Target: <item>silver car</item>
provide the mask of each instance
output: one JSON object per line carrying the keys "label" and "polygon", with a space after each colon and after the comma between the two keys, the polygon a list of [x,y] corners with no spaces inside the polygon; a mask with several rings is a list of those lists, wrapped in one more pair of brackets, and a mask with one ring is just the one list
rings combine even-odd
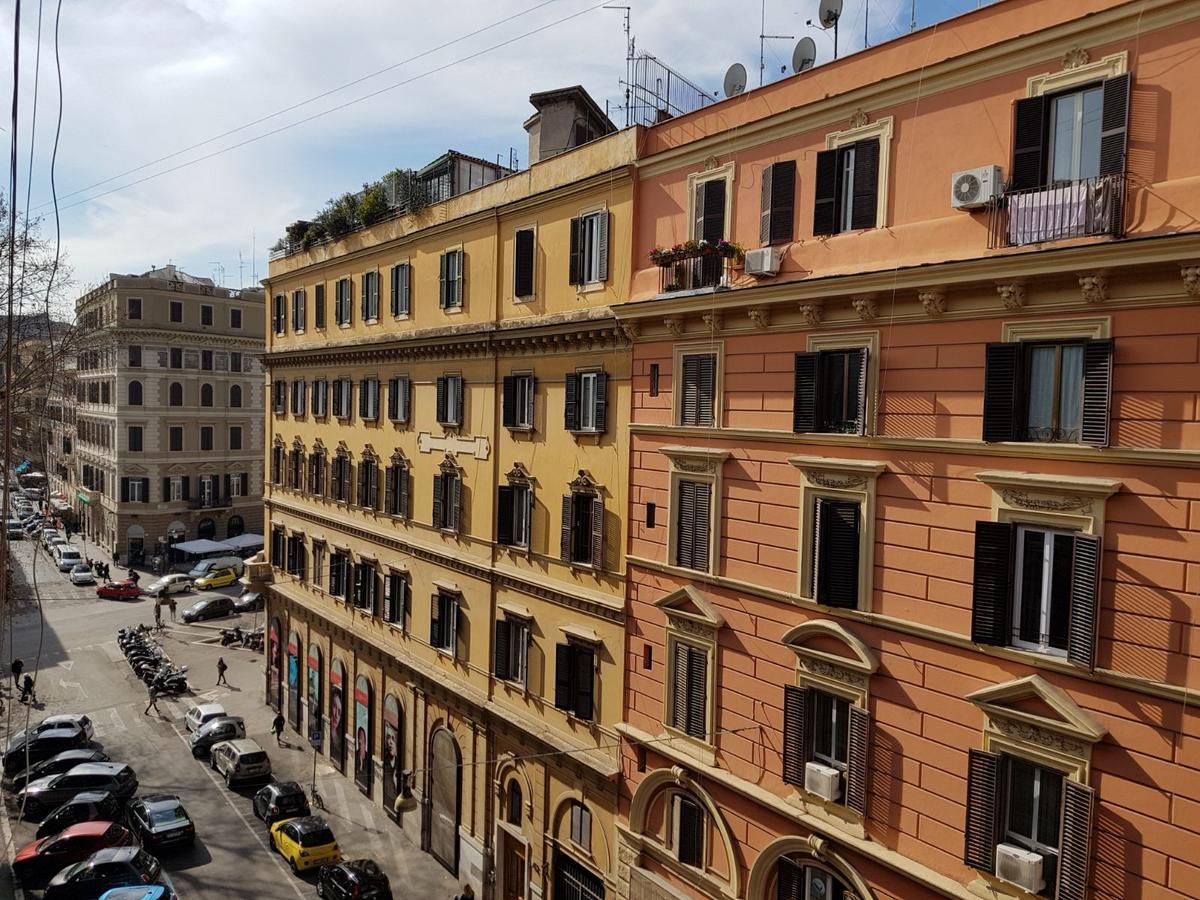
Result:
{"label": "silver car", "polygon": [[246,736],[244,720],[240,717],[232,716],[223,716],[207,721],[188,738],[193,757],[200,758],[208,754],[213,746],[223,741],[235,740]]}

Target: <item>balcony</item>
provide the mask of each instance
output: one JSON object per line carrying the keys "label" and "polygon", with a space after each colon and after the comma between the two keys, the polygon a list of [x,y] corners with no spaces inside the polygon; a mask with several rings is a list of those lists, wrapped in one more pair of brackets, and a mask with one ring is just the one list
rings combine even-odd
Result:
{"label": "balcony", "polygon": [[742,251],[737,245],[723,241],[706,245],[690,241],[686,245],[651,251],[650,258],[660,269],[660,295],[727,287],[732,283],[734,266],[742,258]]}
{"label": "balcony", "polygon": [[234,498],[230,497],[214,497],[204,498],[194,498],[188,501],[188,508],[192,510],[211,509],[218,509],[231,507]]}
{"label": "balcony", "polygon": [[1126,194],[1126,180],[1124,175],[1106,175],[1048,187],[1008,192],[992,209],[989,236],[989,248],[1017,247],[1073,238],[1096,236],[1122,237],[1124,233],[1124,213]]}

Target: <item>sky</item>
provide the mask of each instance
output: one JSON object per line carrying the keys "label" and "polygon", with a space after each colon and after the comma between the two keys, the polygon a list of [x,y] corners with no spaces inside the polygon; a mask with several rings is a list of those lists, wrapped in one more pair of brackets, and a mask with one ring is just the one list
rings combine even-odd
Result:
{"label": "sky", "polygon": [[[454,0],[440,3],[368,0],[62,0],[58,47],[62,74],[62,120],[55,171],[63,249],[72,268],[75,296],[104,281],[110,272],[139,272],[169,262],[231,288],[252,286],[267,273],[267,252],[289,222],[314,215],[329,198],[358,188],[398,166],[418,168],[451,148],[482,158],[508,160],[511,150],[524,168],[529,93],[581,83],[620,127],[625,124],[620,81],[626,71],[623,14],[594,0]],[[608,0],[608,6],[629,6],[636,47],[654,55],[709,92],[720,91],[725,70],[733,61],[745,64],[752,87],[758,84],[759,32],[794,37],[766,41],[766,80],[778,79],[798,37],[813,35],[820,64],[833,56],[830,35],[805,23],[817,17],[817,0]],[[57,0],[26,0],[22,3],[18,202],[23,209],[28,186],[31,216],[42,216],[42,235],[54,238],[50,164],[58,108],[53,37]],[[845,0],[838,39],[841,56],[908,32],[913,0]],[[981,0],[915,0],[919,28],[974,8]],[[6,10],[0,40],[11,49],[14,23]],[[11,55],[5,54],[4,98],[11,95]]]}

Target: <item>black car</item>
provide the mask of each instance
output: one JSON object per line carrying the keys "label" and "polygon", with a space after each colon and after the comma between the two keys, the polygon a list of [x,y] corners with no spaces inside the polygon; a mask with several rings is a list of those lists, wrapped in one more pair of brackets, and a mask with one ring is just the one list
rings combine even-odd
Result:
{"label": "black car", "polygon": [[182,613],[182,618],[185,623],[189,623],[226,616],[234,613],[234,601],[229,597],[221,595],[203,599],[194,604]]}
{"label": "black car", "polygon": [[76,725],[62,728],[56,728],[30,735],[26,738],[12,744],[3,759],[3,773],[10,776],[31,766],[67,750],[79,749],[87,746],[89,742],[84,729]]}
{"label": "black car", "polygon": [[261,592],[251,591],[245,591],[236,600],[234,606],[235,610],[240,613],[258,611],[264,609],[264,597]]}
{"label": "black car", "polygon": [[133,885],[164,885],[173,890],[173,886],[157,859],[139,847],[121,847],[99,850],[85,861],[63,868],[47,885],[42,900],[92,900],[112,888]]}
{"label": "black car", "polygon": [[11,787],[12,792],[19,792],[27,784],[40,778],[63,773],[80,764],[91,762],[105,762],[110,759],[103,751],[89,748],[82,748],[61,752],[50,758],[35,764],[13,776]]}
{"label": "black car", "polygon": [[100,762],[77,765],[65,773],[32,781],[15,797],[15,802],[23,805],[24,815],[29,818],[38,818],[48,810],[54,809],[79,793],[85,791],[102,790],[112,792],[118,799],[127,800],[135,795],[138,787],[137,777],[131,767],[123,763]]}
{"label": "black car", "polygon": [[260,789],[253,798],[253,813],[269,826],[277,820],[308,816],[311,812],[307,798],[302,787],[297,782],[272,782]]}
{"label": "black car", "polygon": [[52,811],[42,820],[36,833],[38,839],[56,834],[75,824],[88,821],[119,821],[121,810],[121,802],[113,793],[106,791],[86,791],[78,794]]}
{"label": "black car", "polygon": [[353,897],[357,900],[391,900],[392,895],[388,878],[374,861],[369,859],[358,859],[323,867],[318,871],[317,888],[318,896],[327,900],[348,900]]}
{"label": "black car", "polygon": [[177,845],[191,845],[195,839],[195,826],[177,796],[164,794],[154,794],[133,800],[127,810],[127,822],[130,829],[144,847],[154,850]]}

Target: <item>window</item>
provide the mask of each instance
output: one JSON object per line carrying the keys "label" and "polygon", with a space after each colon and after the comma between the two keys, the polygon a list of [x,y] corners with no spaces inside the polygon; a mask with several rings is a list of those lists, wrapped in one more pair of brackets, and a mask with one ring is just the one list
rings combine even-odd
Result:
{"label": "window", "polygon": [[107,405],[111,402],[111,383],[107,380],[100,383],[100,395],[102,404]]}
{"label": "window", "polygon": [[408,423],[410,416],[411,393],[410,380],[408,376],[399,376],[389,379],[387,396],[388,408],[387,413],[389,421],[397,423]]}
{"label": "window", "polygon": [[875,228],[878,223],[878,194],[880,167],[880,138],[872,138],[817,152],[813,235],[832,235],[851,230]]}
{"label": "window", "polygon": [[242,426],[230,426],[229,431],[228,440],[229,450],[233,451],[243,449],[242,444]]}
{"label": "window", "polygon": [[121,501],[144,503],[149,501],[149,478],[121,478]]}
{"label": "window", "polygon": [[404,627],[411,604],[411,584],[407,574],[390,569],[384,580],[384,590],[383,617],[386,622]]}
{"label": "window", "polygon": [[442,472],[434,476],[432,526],[441,530],[457,532],[460,528],[462,483],[460,472],[444,467]]}
{"label": "window", "polygon": [[439,590],[433,597],[431,605],[430,646],[440,651],[456,656],[459,614],[459,600],[454,594]]}
{"label": "window", "polygon": [[571,220],[570,235],[569,278],[571,284],[582,286],[606,282],[608,274],[609,214],[606,210],[586,214]]}
{"label": "window", "polygon": [[306,316],[305,305],[305,293],[303,289],[292,291],[291,304],[292,327],[294,332],[302,332],[305,327]]}
{"label": "window", "polygon": [[1108,338],[1062,341],[1024,341],[988,344],[986,351],[983,421],[983,441],[1006,441],[1082,443],[1097,446],[1108,446],[1112,377],[1113,342]]}
{"label": "window", "polygon": [[183,323],[183,303],[180,301],[169,301],[169,321],[172,323]]}
{"label": "window", "polygon": [[213,351],[209,350],[202,350],[200,356],[200,366],[201,370],[209,371],[213,371]]}
{"label": "window", "polygon": [[176,382],[172,382],[169,386],[168,396],[169,394],[169,406],[175,407],[179,407],[183,406],[183,387],[181,383]]}
{"label": "window", "polygon": [[359,387],[359,417],[364,421],[374,422],[378,420],[380,407],[379,401],[380,383],[376,377],[360,380]]}
{"label": "window", "polygon": [[514,298],[528,298],[534,295],[534,286],[535,256],[536,251],[535,232],[531,227],[516,230],[514,237]]}
{"label": "window", "polygon": [[332,411],[335,418],[346,419],[351,416],[351,403],[352,383],[350,378],[341,378],[331,382],[332,394]]}
{"label": "window", "polygon": [[234,384],[229,387],[229,408],[242,408],[242,389],[240,385]]}
{"label": "window", "polygon": [[291,382],[291,412],[293,416],[302,416],[306,414],[307,390],[307,385],[304,379],[296,379]]}
{"label": "window", "polygon": [[350,588],[349,572],[350,564],[348,555],[339,551],[334,551],[330,556],[329,592],[333,595],[347,598]]}
{"label": "window", "polygon": [[357,497],[358,505],[365,509],[373,510],[378,508],[378,477],[379,467],[374,458],[368,456],[363,458],[358,466],[357,475]]}
{"label": "window", "polygon": [[314,327],[318,329],[324,329],[326,325],[325,283],[322,283],[315,286],[314,293]]}
{"label": "window", "polygon": [[202,506],[207,508],[214,505],[218,497],[218,484],[216,476],[210,475],[204,475],[199,477],[198,485],[199,489],[199,498]]}
{"label": "window", "polygon": [[213,384],[203,383],[200,389],[200,407],[213,407]]}
{"label": "window", "polygon": [[313,540],[312,545],[312,584],[320,588],[324,582],[324,572],[326,553],[326,546],[323,541]]}
{"label": "window", "polygon": [[708,712],[709,662],[709,650],[676,639],[671,646],[671,656],[672,680],[670,686],[670,723],[672,727],[692,737],[709,742]]}
{"label": "window", "polygon": [[309,472],[308,491],[315,496],[324,496],[325,462],[325,453],[315,451],[310,455],[308,460]]}
{"label": "window", "polygon": [[408,262],[391,267],[391,286],[390,309],[391,315],[395,317],[403,317],[411,315],[411,266]]}
{"label": "window", "polygon": [[531,429],[533,425],[536,378],[531,374],[505,375],[502,384],[503,405],[502,418],[504,427],[512,429]]}
{"label": "window", "polygon": [[807,685],[784,685],[783,780],[810,793],[815,793],[820,799],[841,804],[860,815],[865,815],[870,717],[865,708],[836,693]]}
{"label": "window", "polygon": [[239,474],[226,475],[227,485],[227,493],[230,498],[237,498],[247,495],[248,479],[248,473],[237,473]]}
{"label": "window", "polygon": [[355,607],[367,611],[373,615],[377,615],[377,574],[374,564],[360,562],[353,565],[353,580],[352,599]]}
{"label": "window", "polygon": [[165,498],[172,502],[182,501],[188,499],[188,492],[186,488],[187,481],[187,477],[174,476],[166,479],[167,492]]}
{"label": "window", "polygon": [[350,472],[351,464],[346,454],[339,452],[333,458],[330,465],[330,496],[337,502],[346,503],[350,502]]}
{"label": "window", "polygon": [[812,524],[812,598],[825,605],[848,608],[857,608],[859,599],[860,522],[860,502],[818,496],[814,501]]}
{"label": "window", "polygon": [[307,552],[303,534],[289,534],[286,540],[286,572],[302,581],[306,579],[307,561]]}
{"label": "window", "polygon": [[524,685],[527,677],[527,655],[529,640],[529,630],[528,623],[518,619],[506,618],[495,622],[494,666],[495,677],[500,680],[515,682]]}
{"label": "window", "polygon": [[554,702],[555,707],[583,720],[592,720],[594,707],[595,652],[593,647],[574,642],[569,642],[556,645],[555,697]]}
{"label": "window", "polygon": [[497,540],[500,545],[522,548],[529,548],[530,544],[532,505],[532,490],[528,484],[511,484],[499,486],[498,505]]}
{"label": "window", "polygon": [[379,275],[376,270],[362,273],[361,280],[362,319],[366,322],[376,321],[379,317]]}
{"label": "window", "polygon": [[207,304],[203,304],[200,306],[201,320],[201,326],[212,326],[214,321],[213,316],[213,307]]}
{"label": "window", "polygon": [[230,371],[235,372],[243,372],[243,356],[241,352],[230,352]]}
{"label": "window", "polygon": [[127,318],[131,320],[140,320],[142,317],[142,299],[137,297],[129,297],[127,300]]}
{"label": "window", "polygon": [[776,871],[777,886],[774,896],[777,900],[844,900],[848,897],[855,897],[840,879],[828,871],[815,865],[803,865],[785,857],[779,860]]}
{"label": "window", "polygon": [[214,430],[213,426],[200,426],[200,451],[212,451],[214,448]]}
{"label": "window", "polygon": [[242,329],[242,310],[239,308],[231,308],[229,311],[229,323],[231,329]]}
{"label": "window", "polygon": [[521,789],[517,780],[513,778],[508,783],[505,796],[505,821],[510,825],[520,826],[522,819],[523,798]]}
{"label": "window", "polygon": [[139,452],[143,451],[143,426],[129,426],[127,431],[128,439],[128,449],[132,452]]}
{"label": "window", "polygon": [[567,431],[601,433],[606,430],[607,396],[607,374],[603,372],[567,372],[565,386],[564,426]]}
{"label": "window", "polygon": [[143,384],[139,381],[130,381],[127,387],[128,406],[143,406]]}
{"label": "window", "polygon": [[272,316],[273,330],[276,335],[282,335],[286,333],[286,296],[283,294],[278,294],[273,296]]}
{"label": "window", "polygon": [[760,243],[764,246],[791,242],[794,238],[794,226],[796,161],[786,160],[764,167],[761,185]]}
{"label": "window", "polygon": [[703,809],[700,804],[691,798],[682,794],[673,794],[672,849],[677,860],[682,864],[694,867],[702,867],[704,863],[704,841],[705,819]]}
{"label": "window", "polygon": [[183,350],[180,348],[170,348],[170,368],[175,369],[179,369],[183,368]]}
{"label": "window", "polygon": [[710,567],[712,496],[713,485],[708,482],[680,479],[676,484],[675,547],[675,562],[677,566],[708,572]]}
{"label": "window", "polygon": [[440,424],[450,427],[458,427],[463,424],[464,402],[464,381],[462,375],[444,375],[437,378],[436,419]]}
{"label": "window", "polygon": [[313,416],[318,417],[323,417],[327,415],[327,411],[329,391],[328,382],[324,379],[318,379],[313,381],[311,403]]}
{"label": "window", "polygon": [[597,494],[575,491],[562,497],[562,518],[560,544],[560,558],[566,563],[591,566],[598,570],[603,568],[604,505],[602,500]]}
{"label": "window", "polygon": [[439,304],[442,309],[462,308],[464,299],[465,261],[462,249],[445,252],[440,257],[440,291]]}
{"label": "window", "polygon": [[678,402],[679,424],[689,426],[712,427],[715,421],[717,382],[717,353],[690,353],[681,355],[680,395]]}
{"label": "window", "polygon": [[142,347],[139,345],[129,345],[127,349],[128,367],[142,367]]}
{"label": "window", "polygon": [[184,450],[184,430],[182,426],[169,426],[169,450],[178,452]]}
{"label": "window", "polygon": [[794,369],[793,429],[796,433],[823,433],[864,434],[866,426],[867,376],[868,349],[863,348],[825,350],[796,354]]}
{"label": "window", "polygon": [[338,279],[335,285],[335,298],[334,313],[335,323],[339,326],[349,326],[352,321],[352,280],[348,278]]}
{"label": "window", "polygon": [[385,485],[384,508],[385,513],[407,519],[410,514],[410,492],[409,485],[410,477],[408,469],[401,459],[394,458],[385,473]]}
{"label": "window", "polygon": [[592,817],[590,812],[584,804],[573,800],[570,811],[570,841],[589,853],[591,849],[591,839]]}
{"label": "window", "polygon": [[284,380],[275,380],[272,384],[271,392],[273,412],[278,415],[284,414],[287,409],[287,382]]}
{"label": "window", "polygon": [[282,485],[284,462],[284,449],[282,444],[274,444],[271,449],[271,483],[278,485]]}

